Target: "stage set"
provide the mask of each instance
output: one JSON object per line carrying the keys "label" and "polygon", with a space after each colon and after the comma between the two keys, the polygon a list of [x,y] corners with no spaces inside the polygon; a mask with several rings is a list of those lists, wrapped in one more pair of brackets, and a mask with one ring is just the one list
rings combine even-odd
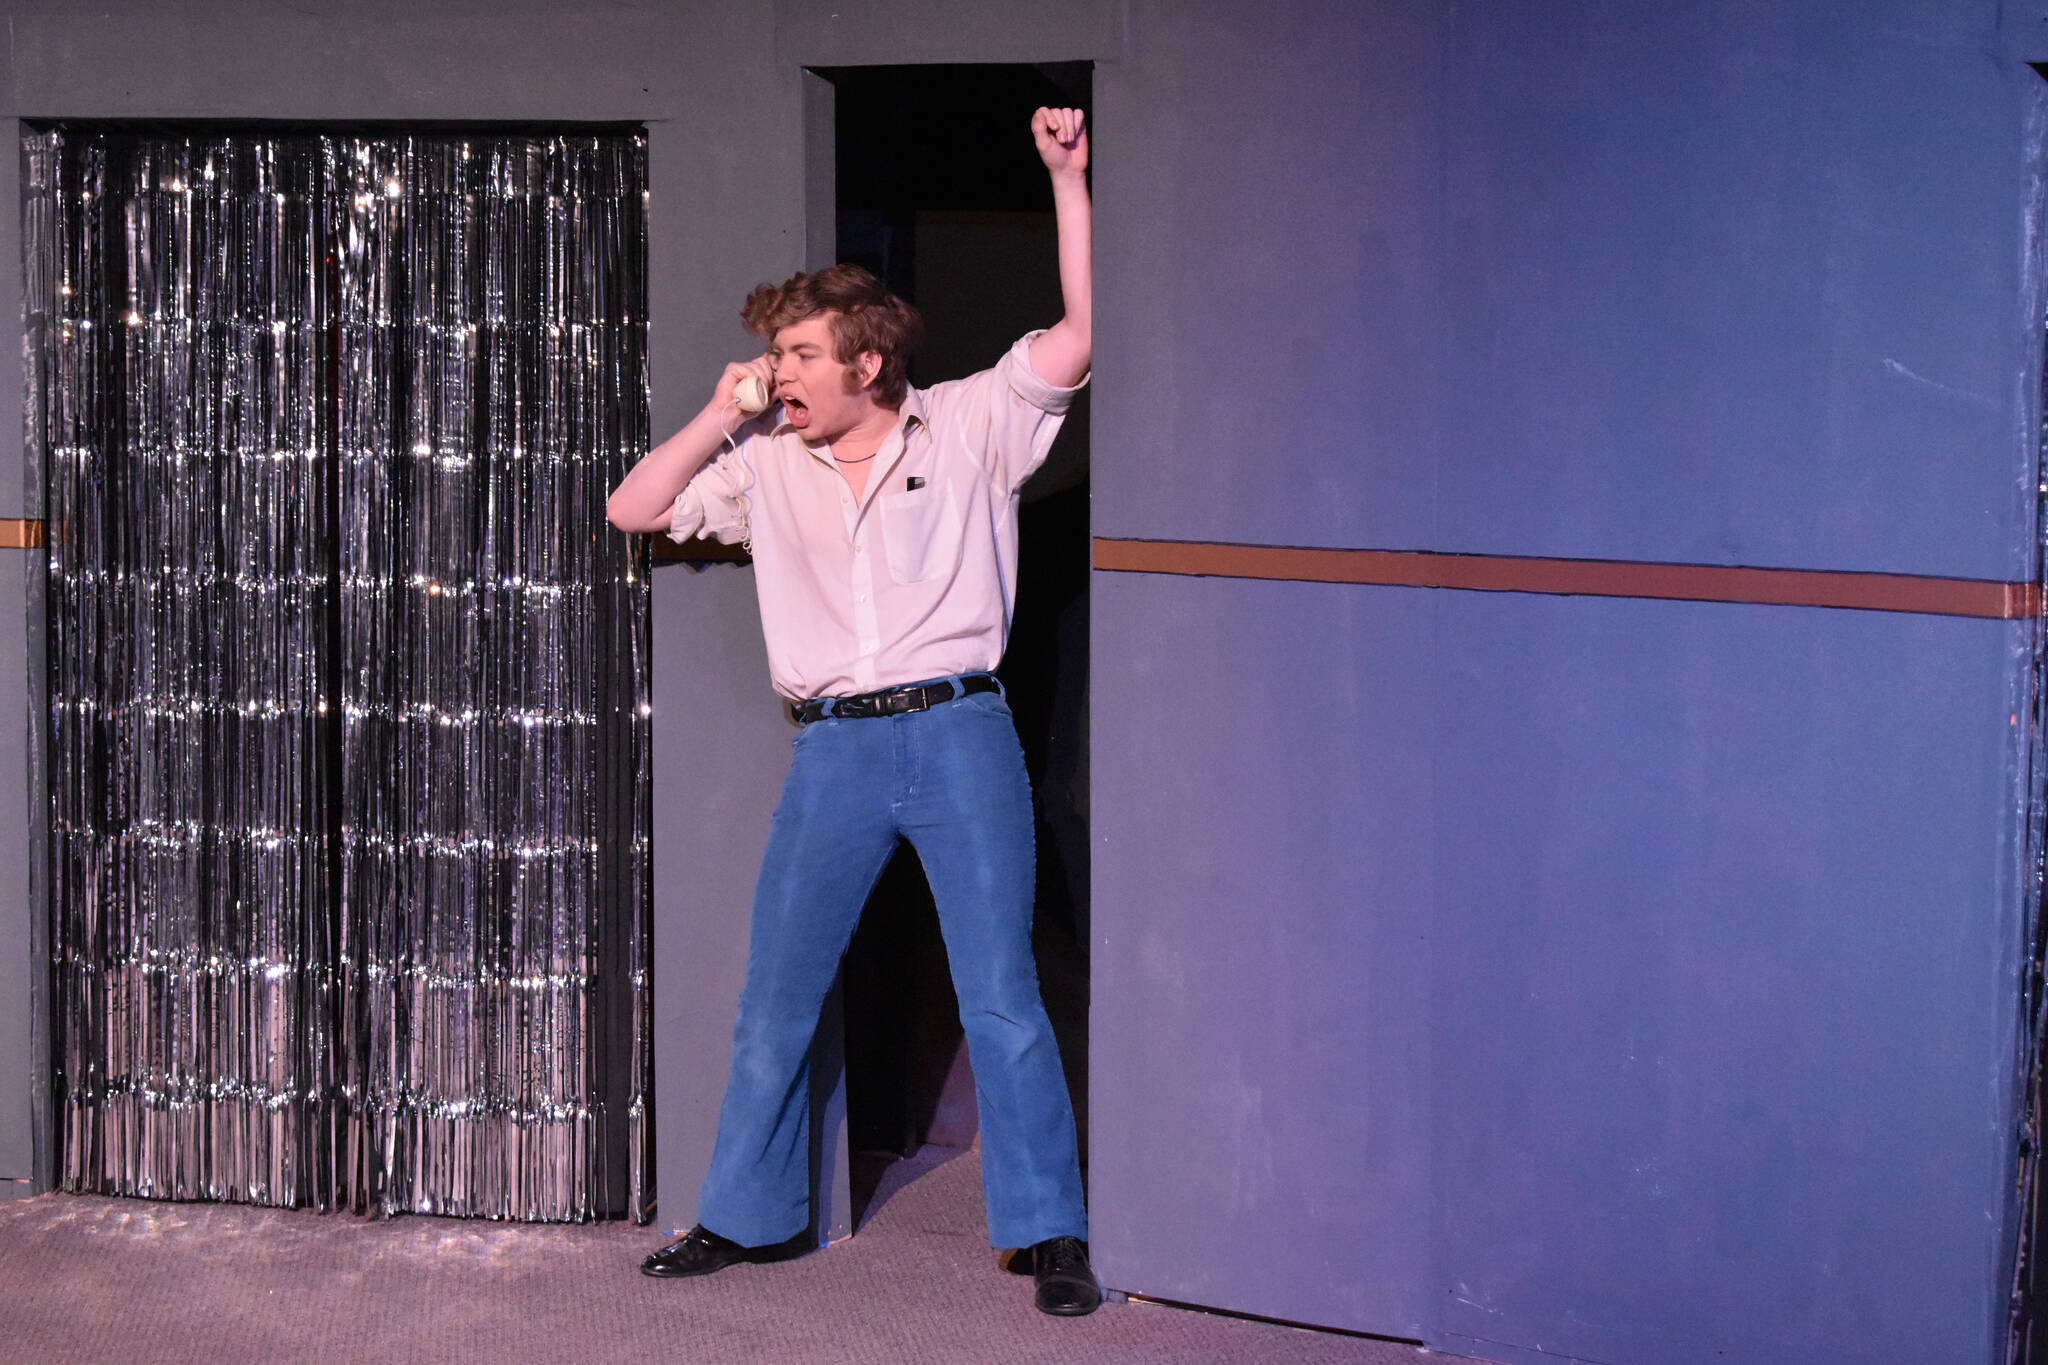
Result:
{"label": "stage set", "polygon": [[[2048,0],[1881,0],[1867,4],[836,0],[363,0],[303,10],[259,0],[0,1],[0,77],[17,152],[0,184],[0,320],[23,367],[0,400],[0,658],[0,817],[16,890],[0,910],[0,1335],[78,1360],[357,1351],[442,1358],[1363,1360],[1994,1363],[2048,1358],[2036,1257],[2043,962],[2043,338],[2048,319]],[[754,877],[796,728],[772,692],[748,556],[612,530],[606,495],[757,343],[737,323],[751,286],[845,259],[868,266],[928,319],[915,385],[979,371],[1061,308],[1049,195],[1026,126],[1039,104],[1087,109],[1093,140],[1096,349],[1088,396],[1024,498],[1007,684],[1036,797],[1038,966],[1082,1129],[1092,1257],[1110,1304],[1072,1324],[1036,1316],[983,1237],[974,1082],[922,873],[907,851],[884,873],[826,1010],[811,1082],[815,1255],[698,1287],[644,1281],[634,1260],[694,1222],[730,1055]]]}

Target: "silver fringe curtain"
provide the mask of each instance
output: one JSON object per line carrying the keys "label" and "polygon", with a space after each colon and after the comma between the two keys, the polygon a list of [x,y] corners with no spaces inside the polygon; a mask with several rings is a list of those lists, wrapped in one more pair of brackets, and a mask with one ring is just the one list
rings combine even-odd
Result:
{"label": "silver fringe curtain", "polygon": [[644,139],[617,136],[232,136],[71,128],[25,138],[31,441],[48,481],[52,898],[61,1180],[72,1191],[546,1220],[651,1210],[647,936],[648,593],[644,549],[603,524],[605,492],[646,449]]}

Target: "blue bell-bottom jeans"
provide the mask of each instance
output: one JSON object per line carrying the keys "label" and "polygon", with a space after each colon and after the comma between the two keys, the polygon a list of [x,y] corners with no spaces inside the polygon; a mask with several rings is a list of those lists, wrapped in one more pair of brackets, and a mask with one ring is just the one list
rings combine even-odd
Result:
{"label": "blue bell-bottom jeans", "polygon": [[933,893],[975,1076],[988,1233],[996,1247],[1022,1247],[1055,1235],[1087,1236],[1074,1121],[1055,1041],[1040,996],[1031,944],[1035,848],[1029,782],[1009,709],[998,693],[978,693],[898,717],[826,718],[801,727],[795,738],[793,763],[772,823],[754,900],[747,974],[735,1022],[732,1062],[712,1160],[700,1196],[698,1220],[709,1230],[746,1245],[787,1241],[810,1225],[808,1151],[810,1056],[820,1012],[867,897],[901,839],[914,845]]}

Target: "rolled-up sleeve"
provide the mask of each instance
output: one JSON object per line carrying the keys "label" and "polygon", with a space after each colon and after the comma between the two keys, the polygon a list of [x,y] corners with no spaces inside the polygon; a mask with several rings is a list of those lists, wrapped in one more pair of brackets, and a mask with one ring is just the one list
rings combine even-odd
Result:
{"label": "rolled-up sleeve", "polygon": [[668,535],[678,543],[695,537],[708,537],[726,544],[740,543],[747,538],[748,498],[752,481],[743,445],[739,450],[728,450],[698,470],[677,496],[672,506]]}
{"label": "rolled-up sleeve", "polygon": [[946,417],[974,435],[971,440],[993,480],[1013,493],[1043,464],[1074,398],[1088,382],[1088,375],[1072,387],[1049,384],[1030,367],[1029,345],[1043,330],[1026,333],[991,369],[923,391],[928,408],[947,409]]}

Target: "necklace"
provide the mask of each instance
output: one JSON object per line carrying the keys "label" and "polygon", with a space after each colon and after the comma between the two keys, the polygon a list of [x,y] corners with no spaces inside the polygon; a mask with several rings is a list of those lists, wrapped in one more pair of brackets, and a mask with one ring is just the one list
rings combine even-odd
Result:
{"label": "necklace", "polygon": [[831,457],[836,463],[845,465],[865,463],[874,459],[878,451],[867,456],[848,459],[843,459],[835,454]]}

